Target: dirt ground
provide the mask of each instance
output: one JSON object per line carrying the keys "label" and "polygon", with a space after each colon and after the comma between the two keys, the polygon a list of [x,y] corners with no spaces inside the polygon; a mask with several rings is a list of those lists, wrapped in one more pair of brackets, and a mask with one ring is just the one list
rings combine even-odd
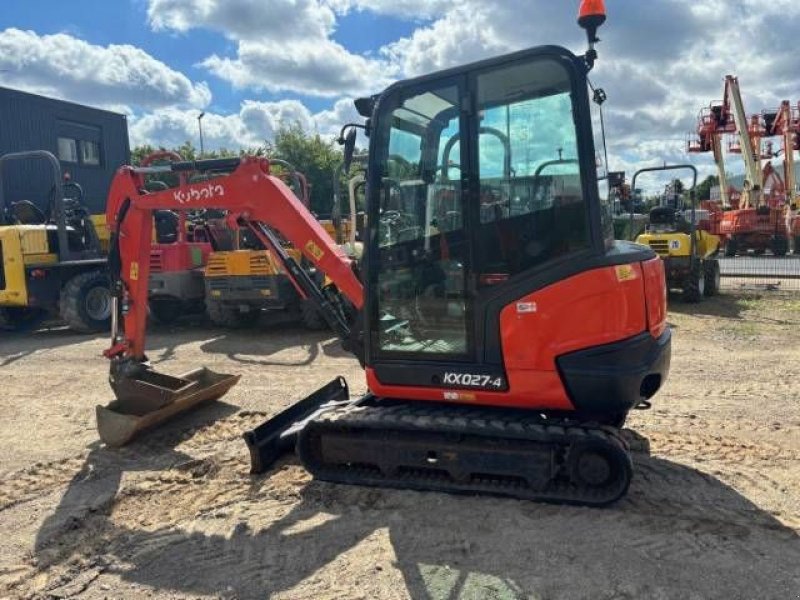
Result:
{"label": "dirt ground", "polygon": [[107,340],[77,336],[58,328],[24,334],[0,332],[0,598],[370,598],[470,599],[495,598],[568,599],[656,598],[797,599],[800,589],[800,297],[763,293],[759,296],[729,294],[691,309],[676,303],[669,318],[675,333],[671,376],[650,411],[636,412],[629,421],[637,471],[628,497],[609,509],[561,507],[502,499],[347,487],[314,482],[290,459],[268,476],[249,476],[247,452],[239,434],[339,374],[347,376],[355,393],[364,391],[360,367],[331,339],[291,326],[263,326],[259,331],[232,333],[191,323],[152,332],[150,357],[164,372],[179,373],[201,364],[242,375],[242,381],[223,401],[203,408],[119,452],[96,443],[94,405],[108,402],[107,364],[100,354]]}

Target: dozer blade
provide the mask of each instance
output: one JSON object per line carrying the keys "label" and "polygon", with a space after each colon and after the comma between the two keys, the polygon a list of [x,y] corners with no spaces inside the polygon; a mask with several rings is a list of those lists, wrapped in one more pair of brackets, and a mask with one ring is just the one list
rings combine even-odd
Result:
{"label": "dozer blade", "polygon": [[298,434],[309,421],[329,410],[350,403],[348,386],[344,378],[338,377],[302,400],[296,403],[252,430],[243,434],[250,453],[252,474],[262,473],[270,468],[274,462],[284,454],[294,450]]}
{"label": "dozer blade", "polygon": [[143,431],[152,428],[201,403],[220,398],[239,381],[240,376],[218,373],[205,368],[200,368],[177,377],[158,373],[147,367],[137,372],[117,378],[112,384],[117,398],[108,405],[96,407],[97,428],[101,440],[109,446],[118,447],[125,445]]}

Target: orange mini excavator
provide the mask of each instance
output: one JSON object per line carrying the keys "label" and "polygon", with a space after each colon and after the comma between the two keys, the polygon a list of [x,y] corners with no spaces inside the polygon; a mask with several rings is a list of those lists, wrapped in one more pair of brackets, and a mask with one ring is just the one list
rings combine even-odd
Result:
{"label": "orange mini excavator", "polygon": [[[282,453],[295,448],[303,465],[317,478],[338,482],[454,492],[499,494],[529,499],[600,506],[614,501],[626,493],[632,474],[630,453],[618,431],[630,410],[647,406],[668,375],[671,336],[666,324],[666,290],[662,262],[648,247],[612,240],[609,205],[599,192],[587,75],[595,60],[596,28],[606,19],[601,0],[583,2],[579,21],[587,30],[591,47],[583,57],[556,46],[539,47],[394,84],[378,96],[356,101],[369,141],[365,256],[357,269],[303,205],[270,170],[268,160],[252,158],[173,163],[163,169],[206,172],[204,182],[147,194],[140,183],[147,169],[124,167],[114,180],[107,212],[114,231],[115,315],[119,314],[109,355],[116,402],[98,409],[102,439],[116,443],[192,404],[222,395],[237,379],[203,370],[179,378],[156,373],[146,362],[144,345],[151,211],[166,208],[223,208],[234,225],[247,227],[282,260],[301,296],[314,300],[329,323],[365,366],[369,393],[351,400],[344,379],[338,378],[245,435],[254,473],[267,469]],[[287,256],[277,238],[279,232],[333,283],[323,287]],[[346,164],[352,158],[356,131],[351,124],[342,129]]]}

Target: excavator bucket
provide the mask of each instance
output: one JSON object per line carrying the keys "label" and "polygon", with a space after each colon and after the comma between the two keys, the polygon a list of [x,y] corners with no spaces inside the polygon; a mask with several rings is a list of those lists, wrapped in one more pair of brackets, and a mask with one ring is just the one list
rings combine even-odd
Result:
{"label": "excavator bucket", "polygon": [[202,403],[220,398],[239,381],[240,376],[217,373],[206,368],[200,368],[177,377],[160,373],[150,369],[142,369],[134,374],[129,374],[116,379],[111,383],[117,398],[108,405],[96,407],[98,433],[102,441],[113,448],[125,445],[143,431],[154,427]]}

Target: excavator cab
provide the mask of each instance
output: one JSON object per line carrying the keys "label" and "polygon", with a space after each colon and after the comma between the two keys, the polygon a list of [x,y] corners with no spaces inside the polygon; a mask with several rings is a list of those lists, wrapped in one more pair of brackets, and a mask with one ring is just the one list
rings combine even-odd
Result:
{"label": "excavator cab", "polygon": [[[501,347],[499,320],[509,290],[533,289],[531,281],[561,280],[565,271],[602,252],[611,241],[603,237],[585,76],[586,62],[561,48],[543,47],[394,85],[380,97],[371,116],[368,221],[376,229],[366,256],[368,362],[375,379],[386,385],[446,386],[445,376],[481,375],[479,388],[501,391],[508,387]],[[399,359],[404,363],[401,375],[395,365]]]}
{"label": "excavator cab", "polygon": [[579,57],[560,47],[545,46],[395,84],[378,97],[357,102],[370,139],[367,179],[367,246],[362,267],[365,295],[362,338],[369,394],[349,401],[347,385],[339,378],[245,435],[254,472],[265,471],[282,452],[295,448],[303,465],[317,478],[338,482],[460,492],[485,492],[546,501],[602,505],[618,499],[626,492],[632,471],[624,442],[616,431],[632,408],[647,406],[666,378],[670,357],[670,331],[666,328],[663,266],[651,248],[612,240],[607,199],[600,196],[587,81],[593,56]]}

